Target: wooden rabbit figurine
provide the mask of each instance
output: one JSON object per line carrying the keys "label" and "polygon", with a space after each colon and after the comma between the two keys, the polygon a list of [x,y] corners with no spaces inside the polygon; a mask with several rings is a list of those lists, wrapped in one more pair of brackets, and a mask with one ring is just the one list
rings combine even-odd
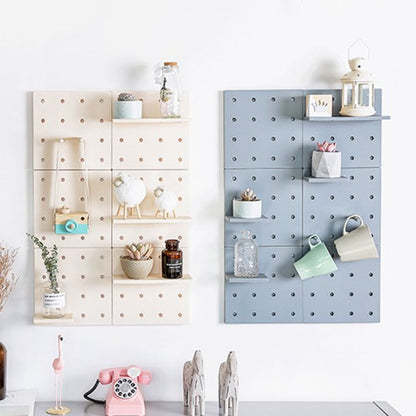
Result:
{"label": "wooden rabbit figurine", "polygon": [[197,350],[194,354],[192,361],[188,361],[184,364],[183,373],[184,406],[187,407],[187,414],[190,416],[195,416],[198,408],[200,416],[205,416],[205,380],[203,370],[203,361],[201,351]]}
{"label": "wooden rabbit figurine", "polygon": [[230,408],[232,412],[232,416],[238,416],[238,407],[239,385],[239,378],[237,372],[237,361],[235,352],[231,351],[228,355],[227,360],[220,365],[219,374],[219,398],[220,416],[228,416]]}

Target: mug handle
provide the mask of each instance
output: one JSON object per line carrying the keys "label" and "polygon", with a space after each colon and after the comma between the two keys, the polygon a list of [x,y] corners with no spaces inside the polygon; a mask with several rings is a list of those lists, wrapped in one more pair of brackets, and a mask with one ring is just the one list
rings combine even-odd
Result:
{"label": "mug handle", "polygon": [[[313,234],[308,237],[308,243],[311,250],[321,243],[321,241],[318,235],[317,234]],[[312,244],[312,239],[315,239],[317,241],[316,244]]]}
{"label": "mug handle", "polygon": [[364,223],[360,215],[356,214],[353,214],[346,218],[343,229],[343,235],[346,235],[350,233],[348,232],[347,232],[346,228],[348,224],[348,222],[352,219],[354,219],[359,220],[360,224],[359,227],[363,225],[364,225]]}

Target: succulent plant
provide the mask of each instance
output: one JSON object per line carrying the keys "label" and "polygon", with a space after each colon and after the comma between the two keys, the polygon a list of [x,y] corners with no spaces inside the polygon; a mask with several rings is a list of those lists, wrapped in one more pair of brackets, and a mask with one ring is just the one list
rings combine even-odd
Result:
{"label": "succulent plant", "polygon": [[253,190],[249,188],[247,188],[247,189],[241,192],[240,197],[242,201],[253,201],[257,199],[255,194]]}
{"label": "succulent plant", "polygon": [[335,152],[336,150],[336,144],[335,142],[331,143],[329,143],[326,141],[325,141],[321,144],[322,143],[317,143],[318,150],[322,152]]}
{"label": "succulent plant", "polygon": [[118,101],[137,101],[136,97],[131,93],[120,93],[118,97]]}
{"label": "succulent plant", "polygon": [[127,257],[133,260],[143,261],[146,260],[150,259],[153,252],[153,247],[151,243],[140,243],[136,244],[134,243],[130,245],[126,245],[125,250],[126,248],[127,254],[126,258]]}

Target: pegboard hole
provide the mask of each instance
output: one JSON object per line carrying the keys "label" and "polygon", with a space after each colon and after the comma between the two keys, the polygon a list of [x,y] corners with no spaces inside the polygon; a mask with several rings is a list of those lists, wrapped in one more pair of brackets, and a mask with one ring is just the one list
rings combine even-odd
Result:
{"label": "pegboard hole", "polygon": [[271,276],[272,278],[276,278],[276,273],[272,273]]}
{"label": "pegboard hole", "polygon": [[256,181],[257,177],[256,179],[256,176],[252,176],[252,181]]}
{"label": "pegboard hole", "polygon": [[257,138],[253,136],[252,139],[251,137],[252,142],[256,142]]}
{"label": "pegboard hole", "polygon": [[41,123],[45,123],[46,120],[42,118],[41,121]]}
{"label": "pegboard hole", "polygon": [[334,200],[335,199],[334,195],[330,195],[329,199],[330,197],[330,200]]}
{"label": "pegboard hole", "polygon": [[276,121],[276,117],[271,117],[271,121],[274,122]]}
{"label": "pegboard hole", "polygon": [[272,292],[271,295],[272,297],[276,297],[276,293],[274,292]]}
{"label": "pegboard hole", "polygon": [[354,293],[353,292],[349,292],[349,296],[352,297],[354,296]]}
{"label": "pegboard hole", "polygon": [[64,241],[65,240],[65,236],[61,236],[61,240]]}
{"label": "pegboard hole", "polygon": [[81,294],[81,299],[85,299],[86,295],[85,294]]}
{"label": "pegboard hole", "polygon": [[374,219],[374,215],[372,214],[370,214],[369,217],[370,219]]}
{"label": "pegboard hole", "polygon": [[271,198],[271,200],[276,200],[276,196],[274,195],[272,195]]}
{"label": "pegboard hole", "polygon": [[161,157],[159,157],[158,160],[159,162],[163,162],[163,158]]}
{"label": "pegboard hole", "polygon": [[369,292],[369,296],[371,297],[375,294],[373,292]]}
{"label": "pegboard hole", "polygon": [[332,213],[329,217],[332,221],[335,217]]}
{"label": "pegboard hole", "polygon": [[313,293],[312,291],[310,294],[311,297],[314,297],[315,295],[314,291]]}
{"label": "pegboard hole", "polygon": [[232,119],[232,122],[236,122],[237,120],[234,116]]}
{"label": "pegboard hole", "polygon": [[276,316],[276,312],[271,312],[271,316],[275,317]]}
{"label": "pegboard hole", "polygon": [[42,217],[41,219],[42,221],[46,221],[46,217]]}
{"label": "pegboard hole", "polygon": [[271,176],[271,180],[274,181],[276,180],[276,177],[275,176]]}
{"label": "pegboard hole", "polygon": [[290,238],[291,236],[291,239],[295,239],[296,238],[295,234],[291,234]]}
{"label": "pegboard hole", "polygon": [[273,259],[276,258],[276,254],[273,253],[271,256]]}
{"label": "pegboard hole", "polygon": [[62,118],[60,121],[61,123],[65,123],[65,119]]}
{"label": "pegboard hole", "polygon": [[295,117],[291,117],[291,121],[294,122],[295,121]]}
{"label": "pegboard hole", "polygon": [[271,239],[276,239],[276,235],[274,234],[272,234],[271,237]]}
{"label": "pegboard hole", "polygon": [[84,123],[85,121],[85,119],[81,118],[80,121],[80,123]]}
{"label": "pegboard hole", "polygon": [[351,310],[349,313],[350,316],[353,316],[354,314],[353,310],[352,312]]}
{"label": "pegboard hole", "polygon": [[182,143],[181,142],[184,140],[182,138],[178,138],[178,142]]}
{"label": "pegboard hole", "polygon": [[144,140],[143,138],[139,138],[138,140],[141,144]]}
{"label": "pegboard hole", "polygon": [[352,175],[349,177],[351,181],[355,179],[353,175]]}
{"label": "pegboard hole", "polygon": [[315,216],[314,215],[310,215],[310,219],[313,220],[315,219]]}
{"label": "pegboard hole", "polygon": [[163,313],[159,313],[158,315],[161,319],[163,317]]}
{"label": "pegboard hole", "polygon": [[255,317],[256,317],[257,313],[256,315],[256,312],[252,312],[252,316]]}
{"label": "pegboard hole", "polygon": [[335,293],[334,292],[330,292],[329,295],[330,297],[334,297],[335,295]]}
{"label": "pegboard hole", "polygon": [[335,277],[335,274],[334,273],[330,273],[329,276],[331,277]]}
{"label": "pegboard hole", "polygon": [[349,273],[349,277],[352,278],[354,277],[354,273]]}
{"label": "pegboard hole", "polygon": [[293,135],[290,139],[293,143],[296,139]]}
{"label": "pegboard hole", "polygon": [[138,295],[140,299],[144,298],[144,294],[143,293],[139,293],[139,295]]}
{"label": "pegboard hole", "polygon": [[140,313],[137,315],[141,318],[145,317],[144,316],[144,314],[142,313]]}
{"label": "pegboard hole", "polygon": [[256,102],[256,98],[254,97],[252,97],[251,100],[252,102]]}
{"label": "pegboard hole", "polygon": [[160,144],[161,143],[163,142],[163,138],[159,138],[158,140]]}
{"label": "pegboard hole", "polygon": [[41,103],[45,103],[46,101],[46,100],[42,98],[40,101]]}
{"label": "pegboard hole", "polygon": [[350,156],[350,160],[353,161],[355,159],[354,156]]}
{"label": "pegboard hole", "polygon": [[237,293],[234,293],[233,292],[232,297],[236,298],[237,297]]}
{"label": "pegboard hole", "polygon": [[41,199],[42,202],[45,202],[46,200],[45,196],[44,198],[43,196]]}
{"label": "pegboard hole", "polygon": [[374,160],[374,156],[372,155],[368,158],[372,161]]}
{"label": "pegboard hole", "polygon": [[251,118],[252,122],[256,122],[256,117],[253,117]]}
{"label": "pegboard hole", "polygon": [[374,199],[374,195],[369,195],[369,199]]}
{"label": "pegboard hole", "polygon": [[374,180],[374,176],[372,175],[370,175],[369,179],[372,180]]}
{"label": "pegboard hole", "polygon": [[120,313],[119,317],[120,316],[122,318],[124,318],[125,314],[124,316],[124,313]]}
{"label": "pegboard hole", "polygon": [[316,314],[314,312],[310,312],[310,316],[312,317]]}
{"label": "pegboard hole", "polygon": [[252,161],[256,161],[256,157],[254,155],[252,158]]}
{"label": "pegboard hole", "polygon": [[179,318],[182,318],[183,316],[183,314],[181,313],[179,313],[177,314]]}
{"label": "pegboard hole", "polygon": [[104,318],[105,316],[104,312],[103,314],[102,312],[100,315],[101,318]]}
{"label": "pegboard hole", "polygon": [[296,159],[296,157],[295,156],[291,156],[291,161],[295,161]]}
{"label": "pegboard hole", "polygon": [[271,141],[273,142],[276,141],[276,137],[272,136],[274,137],[271,137]]}
{"label": "pegboard hole", "polygon": [[104,119],[102,118],[98,121],[100,121],[100,123],[104,123]]}
{"label": "pegboard hole", "polygon": [[236,137],[232,137],[232,141],[235,142],[237,141],[237,138]]}
{"label": "pegboard hole", "polygon": [[83,280],[87,277],[83,274],[80,276],[82,280]]}
{"label": "pegboard hole", "polygon": [[237,100],[234,96],[232,99],[232,102],[236,102]]}
{"label": "pegboard hole", "polygon": [[293,219],[297,218],[296,217],[293,213],[290,218]]}
{"label": "pegboard hole", "polygon": [[297,295],[293,292],[291,292],[290,296],[293,297],[295,297]]}
{"label": "pegboard hole", "polygon": [[85,103],[85,99],[81,98],[80,101],[80,103]]}
{"label": "pegboard hole", "polygon": [[274,157],[273,155],[271,158],[272,161],[275,161],[276,159],[275,155]]}
{"label": "pegboard hole", "polygon": [[180,156],[178,159],[178,162],[182,162],[183,160]]}
{"label": "pegboard hole", "polygon": [[120,293],[119,297],[122,299],[126,296],[122,293]]}
{"label": "pegboard hole", "polygon": [[143,160],[143,157],[140,157],[139,160],[139,162],[143,162],[144,158]]}
{"label": "pegboard hole", "polygon": [[103,279],[106,277],[104,275],[100,275],[100,279],[104,280]]}
{"label": "pegboard hole", "polygon": [[332,135],[330,138],[330,141],[334,141],[335,139],[334,135],[333,137]]}
{"label": "pegboard hole", "polygon": [[290,199],[291,197],[291,200],[295,200],[296,199],[295,195],[291,195]]}
{"label": "pegboard hole", "polygon": [[236,311],[235,313],[234,311],[232,315],[234,316],[232,317],[234,317],[238,316],[237,315]]}
{"label": "pegboard hole", "polygon": [[315,141],[315,137],[311,136],[313,137],[310,137],[310,139],[313,143]]}
{"label": "pegboard hole", "polygon": [[85,313],[81,313],[80,317],[81,316],[83,318],[87,317],[86,316],[86,314]]}
{"label": "pegboard hole", "polygon": [[330,316],[334,316],[334,312],[332,310],[329,314]]}
{"label": "pegboard hole", "polygon": [[292,317],[296,315],[297,314],[293,311],[292,310],[291,315]]}
{"label": "pegboard hole", "polygon": [[276,218],[276,215],[272,215],[271,218],[273,220],[277,219]]}
{"label": "pegboard hole", "polygon": [[374,139],[374,136],[370,136],[370,139],[369,137],[370,141],[374,141],[375,137]]}
{"label": "pegboard hole", "polygon": [[104,103],[104,99],[100,98],[102,99],[99,99],[99,103]]}
{"label": "pegboard hole", "polygon": [[183,296],[183,294],[182,293],[178,293],[178,298],[182,298]]}
{"label": "pegboard hole", "polygon": [[253,299],[254,298],[258,295],[257,294],[253,292],[252,295]]}
{"label": "pegboard hole", "polygon": [[233,156],[235,157],[232,157],[232,161],[234,162],[237,161],[237,157]]}
{"label": "pegboard hole", "polygon": [[293,102],[297,99],[295,97],[291,97],[291,101]]}
{"label": "pegboard hole", "polygon": [[45,137],[44,139],[43,137],[40,141],[41,143],[45,143],[46,141]]}
{"label": "pegboard hole", "polygon": [[271,101],[274,102],[276,102],[276,98],[275,97],[271,97]]}
{"label": "pegboard hole", "polygon": [[232,181],[236,181],[237,179],[234,175],[232,178]]}
{"label": "pegboard hole", "polygon": [[163,298],[163,294],[161,293],[159,293],[158,296],[159,298]]}
{"label": "pegboard hole", "polygon": [[85,240],[85,236],[81,236],[80,238],[81,240]]}
{"label": "pegboard hole", "polygon": [[43,163],[47,160],[46,159],[42,157],[41,160],[42,164]]}
{"label": "pegboard hole", "polygon": [[355,137],[354,136],[350,136],[350,141],[354,141],[355,139]]}

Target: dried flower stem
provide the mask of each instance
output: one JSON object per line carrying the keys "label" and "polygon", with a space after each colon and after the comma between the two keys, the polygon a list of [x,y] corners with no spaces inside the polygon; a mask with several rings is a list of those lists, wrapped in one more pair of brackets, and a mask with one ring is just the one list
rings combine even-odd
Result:
{"label": "dried flower stem", "polygon": [[17,253],[17,249],[11,249],[5,246],[4,243],[0,243],[0,312],[3,310],[4,306],[8,299],[12,291],[18,282],[19,278],[13,271],[13,267],[16,257]]}

